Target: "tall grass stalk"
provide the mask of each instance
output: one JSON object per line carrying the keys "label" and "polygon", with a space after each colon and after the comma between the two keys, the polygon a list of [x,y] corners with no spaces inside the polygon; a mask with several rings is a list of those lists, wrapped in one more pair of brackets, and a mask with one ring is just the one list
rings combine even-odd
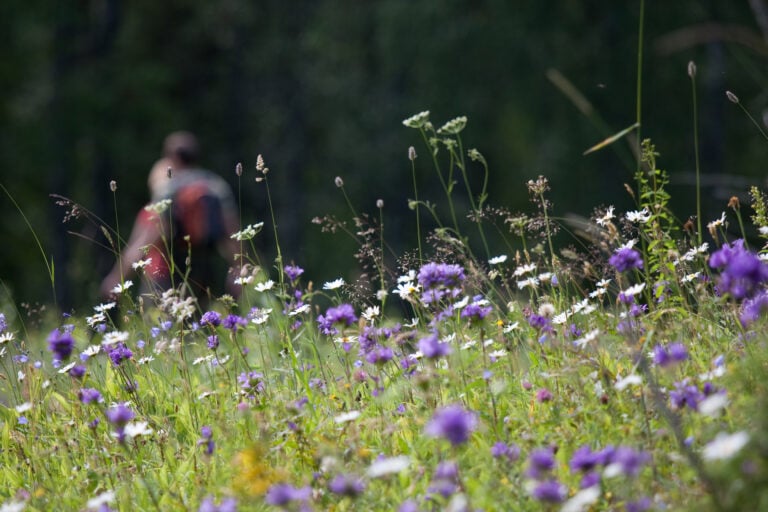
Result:
{"label": "tall grass stalk", "polygon": [[19,213],[27,226],[43,259],[51,287],[52,299],[55,305],[57,301],[55,285],[55,271],[54,262],[52,258],[49,260],[35,230],[32,226],[29,220],[20,206],[4,185],[0,183],[0,187]]}
{"label": "tall grass stalk", "polygon": [[698,133],[698,114],[697,99],[696,76],[696,65],[692,60],[688,65],[688,74],[691,80],[692,97],[693,105],[693,127],[695,160],[696,190],[696,206],[697,228],[697,237],[698,245],[701,246],[703,242],[701,199],[700,164],[699,140]]}

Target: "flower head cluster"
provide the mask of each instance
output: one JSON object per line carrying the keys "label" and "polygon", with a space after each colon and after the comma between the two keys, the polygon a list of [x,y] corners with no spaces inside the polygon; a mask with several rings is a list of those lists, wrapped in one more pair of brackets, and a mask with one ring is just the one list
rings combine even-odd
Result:
{"label": "flower head cluster", "polygon": [[488,301],[479,296],[461,310],[461,318],[467,319],[471,322],[479,322],[492,312],[492,308],[488,305]]}
{"label": "flower head cluster", "polygon": [[717,291],[722,294],[728,293],[734,298],[738,300],[750,298],[756,295],[768,280],[768,265],[759,259],[759,257],[744,247],[744,240],[740,239],[729,245],[724,245],[710,256],[709,265],[713,268],[722,269],[717,284]]}
{"label": "flower head cluster", "polygon": [[740,315],[740,323],[746,328],[756,321],[760,316],[764,310],[768,309],[768,292],[763,291],[743,303],[742,309]]}
{"label": "flower head cluster", "polygon": [[58,329],[54,329],[49,335],[48,339],[49,349],[54,355],[54,359],[60,361],[66,361],[70,356],[74,348],[74,340],[70,332],[66,330],[61,331]]}
{"label": "flower head cluster", "polygon": [[442,342],[440,340],[437,332],[436,331],[418,340],[418,348],[426,359],[435,359],[449,355],[452,351],[450,344]]}
{"label": "flower head cluster", "polygon": [[119,342],[113,345],[107,345],[106,348],[107,351],[113,366],[117,367],[124,361],[131,358],[133,355],[132,351],[122,342]]}
{"label": "flower head cluster", "polygon": [[135,417],[135,413],[125,404],[120,403],[110,408],[106,412],[107,419],[114,427],[119,442],[123,442],[125,438],[125,426]]}
{"label": "flower head cluster", "polygon": [[639,252],[631,247],[622,247],[615,252],[609,259],[609,264],[614,267],[617,271],[622,272],[633,269],[643,269],[643,261]]}
{"label": "flower head cluster", "polygon": [[215,311],[211,310],[203,314],[200,320],[200,325],[209,325],[212,327],[216,327],[220,325],[222,321],[221,314]]}
{"label": "flower head cluster", "polygon": [[688,353],[686,347],[681,343],[673,343],[665,346],[658,344],[653,348],[653,360],[655,364],[661,367],[667,367],[684,361],[688,359]]}
{"label": "flower head cluster", "polygon": [[329,482],[328,487],[332,493],[344,496],[355,497],[361,494],[365,489],[365,483],[357,476],[345,474],[339,474]]}
{"label": "flower head cluster", "polygon": [[283,269],[285,274],[289,279],[292,283],[297,280],[300,275],[305,271],[300,267],[292,265],[286,265]]}
{"label": "flower head cluster", "polygon": [[278,483],[271,486],[266,493],[265,500],[267,504],[283,508],[287,508],[292,502],[296,502],[305,503],[311,499],[312,489],[308,486],[300,488],[296,488],[286,483]]}
{"label": "flower head cluster", "polygon": [[240,392],[249,398],[253,398],[265,389],[264,377],[262,373],[254,371],[240,373],[238,377],[238,383],[240,386]]}
{"label": "flower head cluster", "polygon": [[403,123],[406,127],[419,129],[424,127],[429,120],[430,111],[423,111],[403,120]]}
{"label": "flower head cluster", "polygon": [[432,437],[441,437],[446,439],[454,446],[462,444],[466,442],[471,434],[477,427],[478,420],[474,412],[468,411],[459,405],[453,405],[442,408],[436,411],[431,420],[427,425],[425,429],[426,434]]}
{"label": "flower head cluster", "polygon": [[428,489],[429,493],[441,495],[444,498],[448,498],[459,489],[458,468],[457,464],[452,461],[442,461],[437,466]]}
{"label": "flower head cluster", "polygon": [[213,440],[213,433],[211,427],[207,426],[203,426],[201,429],[201,433],[202,437],[198,440],[197,444],[204,447],[205,454],[209,456],[213,454],[215,450],[215,443]]}
{"label": "flower head cluster", "polygon": [[351,305],[347,304],[342,304],[338,306],[329,308],[324,315],[319,315],[317,319],[320,329],[323,334],[330,335],[338,334],[338,329],[334,326],[337,324],[347,327],[351,325],[357,321],[357,318]]}
{"label": "flower head cluster", "polygon": [[437,263],[431,262],[422,266],[418,274],[418,281],[423,290],[422,297],[422,301],[427,304],[438,302],[444,298],[455,298],[461,293],[461,285],[465,278],[464,270],[460,265],[454,264]]}

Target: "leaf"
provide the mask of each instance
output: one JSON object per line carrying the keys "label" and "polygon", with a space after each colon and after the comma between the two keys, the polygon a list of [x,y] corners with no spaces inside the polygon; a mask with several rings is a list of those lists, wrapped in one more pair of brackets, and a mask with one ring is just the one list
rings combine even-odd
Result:
{"label": "leaf", "polygon": [[583,154],[584,155],[594,152],[603,148],[611,144],[629,133],[640,126],[639,123],[634,123],[634,124],[615,134],[605,139],[599,143],[586,150]]}

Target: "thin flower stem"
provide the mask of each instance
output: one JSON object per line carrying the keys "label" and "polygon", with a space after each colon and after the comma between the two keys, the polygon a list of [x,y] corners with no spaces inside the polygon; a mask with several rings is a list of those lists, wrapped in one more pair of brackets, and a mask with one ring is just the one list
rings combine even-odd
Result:
{"label": "thin flower stem", "polygon": [[696,206],[697,228],[697,241],[699,246],[701,246],[703,237],[702,228],[701,195],[700,172],[699,139],[698,134],[696,76],[694,71],[691,75],[691,80],[693,107],[693,126],[694,142],[695,162],[696,184]]}
{"label": "thin flower stem", "polygon": [[423,262],[423,256],[421,236],[421,229],[419,205],[417,181],[416,178],[415,162],[412,158],[411,163],[412,176],[414,191],[414,208],[416,215],[416,228],[418,248],[419,259],[419,263],[422,264]]}

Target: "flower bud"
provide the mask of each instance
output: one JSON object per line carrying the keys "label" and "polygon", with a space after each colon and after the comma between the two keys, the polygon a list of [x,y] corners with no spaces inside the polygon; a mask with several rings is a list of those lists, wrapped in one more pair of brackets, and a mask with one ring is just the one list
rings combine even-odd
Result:
{"label": "flower bud", "polygon": [[416,158],[417,157],[415,148],[412,146],[411,145],[408,149],[408,157],[410,161],[414,161]]}
{"label": "flower bud", "polygon": [[114,192],[117,190],[117,184],[115,180],[111,180],[109,184],[110,189],[113,193]]}
{"label": "flower bud", "polygon": [[238,162],[236,165],[235,172],[238,177],[242,176],[243,170],[243,168],[242,163]]}
{"label": "flower bud", "polygon": [[695,78],[697,70],[695,63],[691,60],[688,64],[688,74],[690,78]]}
{"label": "flower bud", "polygon": [[733,103],[737,104],[739,103],[739,99],[735,94],[730,91],[726,91],[726,95],[728,99],[729,100]]}
{"label": "flower bud", "polygon": [[336,187],[340,188],[344,186],[344,183],[341,177],[337,176],[336,178],[335,176],[334,182],[336,186]]}
{"label": "flower bud", "polygon": [[382,209],[384,206],[384,202],[382,199],[378,199],[376,202],[376,207],[380,209]]}

